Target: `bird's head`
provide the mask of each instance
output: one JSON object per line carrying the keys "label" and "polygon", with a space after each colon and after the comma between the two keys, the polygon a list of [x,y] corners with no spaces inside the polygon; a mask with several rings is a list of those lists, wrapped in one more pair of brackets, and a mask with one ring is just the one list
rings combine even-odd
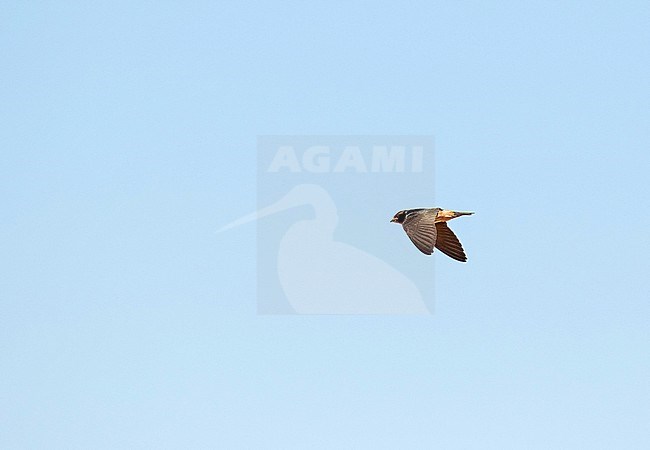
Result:
{"label": "bird's head", "polygon": [[390,222],[393,223],[397,223],[402,224],[406,218],[407,212],[406,210],[402,210],[402,211],[397,212],[391,220]]}

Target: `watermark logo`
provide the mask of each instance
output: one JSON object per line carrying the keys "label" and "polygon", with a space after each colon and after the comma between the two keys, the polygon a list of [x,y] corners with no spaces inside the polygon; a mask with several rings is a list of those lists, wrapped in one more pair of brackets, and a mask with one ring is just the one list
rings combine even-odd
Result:
{"label": "watermark logo", "polygon": [[389,222],[395,212],[408,207],[433,204],[433,139],[428,136],[269,136],[258,138],[258,210],[224,226],[223,231],[251,222],[257,222],[258,255],[257,260],[258,311],[262,314],[429,314],[433,309],[433,258],[426,258],[414,249],[401,228]]}
{"label": "watermark logo", "polygon": [[266,172],[275,173],[286,171],[294,173],[305,171],[312,173],[344,173],[349,171],[357,173],[403,173],[408,169],[411,173],[420,173],[423,169],[423,154],[424,148],[420,146],[414,146],[408,149],[404,146],[373,146],[369,151],[364,152],[360,146],[349,146],[339,149],[324,145],[311,146],[298,153],[295,146],[283,145],[278,148]]}

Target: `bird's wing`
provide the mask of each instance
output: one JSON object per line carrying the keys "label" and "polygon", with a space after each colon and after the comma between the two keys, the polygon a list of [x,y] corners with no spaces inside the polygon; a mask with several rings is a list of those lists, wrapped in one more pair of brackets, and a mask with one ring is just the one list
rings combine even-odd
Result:
{"label": "bird's wing", "polygon": [[459,240],[450,228],[449,228],[445,222],[439,222],[435,224],[437,231],[437,238],[434,246],[439,249],[441,252],[454,259],[461,262],[466,262],[467,260],[464,250]]}
{"label": "bird's wing", "polygon": [[424,210],[408,214],[402,225],[408,236],[418,249],[423,253],[429,255],[433,253],[434,246],[436,242],[436,228],[435,223],[436,211],[428,211]]}

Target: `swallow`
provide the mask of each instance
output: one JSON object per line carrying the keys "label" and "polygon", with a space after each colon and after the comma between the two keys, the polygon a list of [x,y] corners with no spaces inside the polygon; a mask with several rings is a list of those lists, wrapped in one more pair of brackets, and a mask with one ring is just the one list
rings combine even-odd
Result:
{"label": "swallow", "polygon": [[453,259],[462,262],[466,262],[467,258],[461,243],[451,229],[447,226],[446,222],[450,220],[461,216],[475,214],[472,212],[463,212],[447,210],[440,208],[418,208],[414,209],[402,210],[396,213],[390,222],[402,224],[403,228],[410,239],[421,252],[427,255],[431,255],[434,251],[434,247]]}

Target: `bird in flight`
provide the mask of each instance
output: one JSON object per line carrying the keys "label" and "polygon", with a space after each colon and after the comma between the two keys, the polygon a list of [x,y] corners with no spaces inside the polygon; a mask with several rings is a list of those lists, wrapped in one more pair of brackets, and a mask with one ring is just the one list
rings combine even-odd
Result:
{"label": "bird in flight", "polygon": [[403,228],[410,239],[421,252],[427,255],[431,255],[434,251],[434,247],[453,259],[462,262],[466,262],[467,258],[461,243],[451,229],[447,226],[446,222],[450,220],[461,216],[475,214],[472,212],[463,212],[447,210],[440,208],[419,208],[398,211],[391,220],[391,222],[402,224]]}

